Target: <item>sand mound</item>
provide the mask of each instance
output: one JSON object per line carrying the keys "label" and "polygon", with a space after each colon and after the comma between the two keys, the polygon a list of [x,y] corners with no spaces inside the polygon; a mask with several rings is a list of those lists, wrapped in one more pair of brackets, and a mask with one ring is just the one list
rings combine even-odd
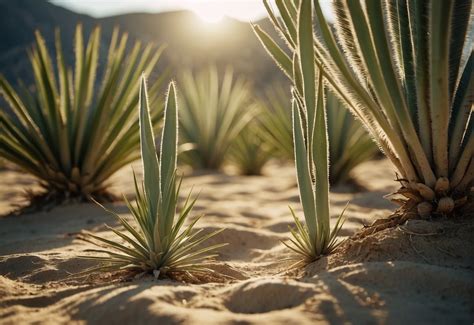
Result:
{"label": "sand mound", "polygon": [[325,315],[325,319],[332,323],[341,323],[357,319],[357,323],[420,324],[468,323],[474,313],[473,303],[474,293],[473,271],[454,269],[418,263],[399,261],[393,262],[371,262],[347,265],[335,268],[304,279],[305,282],[310,282],[320,288],[324,288],[326,295],[315,295],[315,303],[310,309],[321,312]]}
{"label": "sand mound", "polygon": [[474,223],[473,219],[458,219],[456,220],[438,220],[434,221],[416,220],[409,220],[403,225],[396,228],[388,229],[360,239],[349,239],[342,246],[338,253],[332,255],[330,265],[378,261],[389,261],[393,260],[418,262],[422,261],[427,264],[474,270]]}
{"label": "sand mound", "polygon": [[[242,260],[247,260],[251,259],[257,255],[259,255],[262,250],[267,250],[277,245],[280,245],[280,237],[274,235],[273,233],[258,229],[253,230],[246,227],[235,226],[231,228],[227,228],[213,238],[206,242],[210,244],[225,243],[229,244],[219,250],[221,258],[221,260],[231,260],[235,261]],[[203,233],[209,233],[218,229],[216,228],[207,227]]]}
{"label": "sand mound", "polygon": [[276,279],[262,279],[257,281],[251,280],[238,284],[227,293],[227,297],[224,301],[224,305],[232,312],[249,314],[260,313],[265,313],[276,310],[286,309],[301,305],[310,297],[314,295],[315,291],[313,286],[295,281]]}
{"label": "sand mound", "polygon": [[[45,323],[142,324],[313,324],[317,323],[408,324],[422,324],[471,323],[474,318],[474,226],[471,220],[442,220],[435,222],[412,220],[399,228],[389,229],[362,238],[350,237],[335,253],[308,266],[302,274],[288,273],[290,252],[279,242],[289,237],[288,226],[293,224],[287,204],[292,205],[302,220],[293,168],[289,166],[272,166],[264,177],[241,177],[210,173],[191,175],[184,180],[183,195],[193,186],[202,190],[193,215],[204,214],[198,225],[205,233],[222,228],[226,229],[209,243],[227,242],[209,268],[226,277],[226,281],[216,281],[203,284],[189,284],[167,280],[156,281],[150,276],[128,280],[118,274],[102,274],[80,279],[69,276],[92,266],[91,262],[79,258],[91,245],[75,238],[81,230],[86,229],[106,238],[113,238],[113,234],[104,227],[104,223],[117,225],[115,218],[92,204],[79,204],[57,207],[52,210],[0,219],[0,323],[11,324]],[[336,188],[331,198],[333,223],[348,201],[347,220],[341,235],[351,236],[377,218],[388,216],[393,206],[381,197],[395,189],[390,165],[382,160],[361,165],[355,172],[366,191],[356,191],[352,188]],[[0,187],[0,215],[12,210],[12,203],[19,202],[20,192],[33,180],[22,174],[10,171],[0,171],[0,178],[8,180],[8,186]],[[128,169],[116,176],[116,192],[125,191],[127,196],[133,197],[133,182]],[[126,218],[132,219],[122,201],[107,206]]]}
{"label": "sand mound", "polygon": [[[388,292],[401,291],[399,294],[409,296],[415,294],[426,296],[428,298],[444,300],[447,297],[455,297],[461,305],[474,301],[474,283],[472,279],[472,271],[462,269],[454,270],[450,268],[419,263],[400,261],[393,262],[377,262],[353,264],[333,269],[328,273],[341,280],[351,284],[373,289],[379,292]],[[314,279],[319,278],[316,275]]]}

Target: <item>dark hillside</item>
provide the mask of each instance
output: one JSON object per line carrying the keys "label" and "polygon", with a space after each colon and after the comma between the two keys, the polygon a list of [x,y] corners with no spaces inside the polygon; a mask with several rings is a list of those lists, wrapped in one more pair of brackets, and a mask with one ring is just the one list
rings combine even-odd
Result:
{"label": "dark hillside", "polygon": [[85,15],[81,15],[51,4],[42,0],[0,0],[0,72],[4,74],[9,80],[13,81],[19,78],[30,81],[31,72],[26,49],[30,47],[34,40],[34,31],[37,29],[41,31],[50,45],[54,39],[54,31],[56,27],[60,27],[62,34],[65,48],[71,49],[71,36],[73,35],[74,27],[78,22],[83,22],[86,31],[91,29],[93,25],[97,23],[93,18]]}

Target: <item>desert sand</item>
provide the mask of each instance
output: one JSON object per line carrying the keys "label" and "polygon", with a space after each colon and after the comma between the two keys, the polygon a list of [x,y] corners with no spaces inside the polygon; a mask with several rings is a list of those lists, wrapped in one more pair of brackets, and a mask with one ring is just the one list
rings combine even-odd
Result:
{"label": "desert sand", "polygon": [[[188,175],[184,181],[183,198],[194,184],[195,192],[202,191],[193,214],[205,214],[196,227],[210,231],[221,227],[227,229],[211,241],[230,243],[221,250],[212,267],[217,272],[228,276],[230,280],[196,284],[167,280],[156,280],[151,276],[126,280],[118,274],[104,274],[78,279],[70,276],[92,266],[91,262],[79,258],[91,245],[76,238],[84,228],[109,239],[114,236],[103,224],[116,225],[116,220],[94,204],[71,204],[40,212],[0,217],[0,324],[44,323],[143,324],[303,324],[327,323],[380,324],[472,324],[474,317],[474,223],[470,220],[408,221],[405,225],[362,238],[349,238],[334,254],[323,258],[298,272],[287,272],[291,253],[280,243],[289,236],[288,226],[293,222],[287,205],[293,206],[302,218],[293,167],[274,164],[266,169],[264,177],[245,177],[201,172]],[[349,200],[348,219],[340,235],[347,239],[378,218],[387,217],[396,207],[382,197],[396,189],[395,174],[386,160],[365,162],[353,172],[359,185],[332,188],[331,203],[334,220]],[[22,193],[29,188],[35,188],[34,179],[19,171],[3,170],[0,174],[0,215],[6,215],[22,202]],[[113,192],[133,196],[131,168],[127,167],[113,178]],[[124,202],[115,202],[106,206],[130,218]]]}

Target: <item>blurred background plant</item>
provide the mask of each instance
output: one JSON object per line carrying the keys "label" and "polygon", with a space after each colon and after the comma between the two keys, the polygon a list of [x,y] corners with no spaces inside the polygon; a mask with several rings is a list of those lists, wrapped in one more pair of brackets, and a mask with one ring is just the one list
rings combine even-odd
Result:
{"label": "blurred background plant", "polygon": [[[22,85],[17,92],[4,77],[0,76],[0,93],[12,109],[12,114],[0,111],[0,157],[10,161],[37,177],[45,192],[39,198],[55,201],[60,201],[73,197],[101,200],[113,198],[107,190],[109,178],[118,170],[139,157],[138,116],[137,112],[139,79],[142,71],[149,73],[153,70],[161,55],[164,47],[156,48],[153,44],[143,45],[138,41],[127,51],[127,34],[120,36],[117,28],[113,33],[108,50],[106,66],[100,79],[97,74],[100,51],[100,28],[95,28],[85,45],[81,24],[76,27],[74,44],[75,64],[74,69],[66,65],[59,30],[56,34],[56,56],[54,61],[50,55],[41,34],[36,32],[36,44],[30,52],[30,59],[35,82],[33,91]],[[156,109],[152,113],[153,125],[158,126],[163,111],[159,103],[163,78],[159,78],[150,86],[149,99]]]}
{"label": "blurred background plant", "polygon": [[363,162],[373,159],[379,151],[376,145],[370,136],[360,123],[352,115],[347,109],[331,91],[326,91],[326,101],[329,145],[329,176],[331,184],[337,184],[350,181],[350,172],[357,166]]}
{"label": "blurred background plant", "polygon": [[261,108],[261,113],[260,117],[262,130],[264,130],[262,134],[266,142],[273,148],[274,148],[275,156],[281,159],[289,161],[294,161],[294,150],[292,130],[291,101],[290,88],[289,85],[286,89],[282,84],[278,83],[267,87],[262,95],[259,99],[259,103]]}
{"label": "blurred background plant", "polygon": [[182,89],[180,99],[181,114],[180,121],[180,133],[182,141],[182,152],[180,157],[181,161],[195,168],[217,170],[222,167],[227,157],[230,148],[255,115],[251,109],[252,103],[252,94],[250,85],[243,78],[235,78],[231,69],[227,69],[221,78],[215,66],[211,66],[196,73],[190,71],[184,72],[179,80],[180,89]]}
{"label": "blurred background plant", "polygon": [[260,106],[254,106],[252,110],[258,114],[242,131],[234,141],[229,151],[229,161],[238,168],[240,174],[249,176],[262,175],[263,167],[273,158],[275,158],[276,151],[270,144],[266,142],[266,130],[262,128],[262,124],[260,118]]}

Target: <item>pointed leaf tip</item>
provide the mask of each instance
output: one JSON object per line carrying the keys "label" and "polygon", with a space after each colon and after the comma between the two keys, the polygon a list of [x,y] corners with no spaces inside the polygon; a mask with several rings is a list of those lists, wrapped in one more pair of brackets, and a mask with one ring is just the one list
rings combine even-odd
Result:
{"label": "pointed leaf tip", "polygon": [[171,80],[173,81],[170,81],[168,88],[168,93],[170,97],[172,95],[175,96],[176,90],[176,88],[175,81]]}
{"label": "pointed leaf tip", "polygon": [[140,140],[142,161],[144,172],[145,193],[149,199],[150,209],[152,215],[156,215],[159,197],[159,186],[157,186],[157,182],[159,179],[159,171],[158,158],[156,153],[153,129],[150,117],[147,94],[146,78],[142,76],[140,89],[139,108]]}
{"label": "pointed leaf tip", "polygon": [[160,182],[163,204],[161,213],[162,219],[159,221],[162,223],[160,229],[166,233],[172,227],[175,210],[175,206],[173,202],[176,200],[175,194],[175,189],[176,185],[175,180],[175,175],[177,164],[177,160],[178,128],[178,124],[176,92],[175,86],[173,80],[169,84],[167,97],[165,107],[164,125],[163,126],[160,150]]}

